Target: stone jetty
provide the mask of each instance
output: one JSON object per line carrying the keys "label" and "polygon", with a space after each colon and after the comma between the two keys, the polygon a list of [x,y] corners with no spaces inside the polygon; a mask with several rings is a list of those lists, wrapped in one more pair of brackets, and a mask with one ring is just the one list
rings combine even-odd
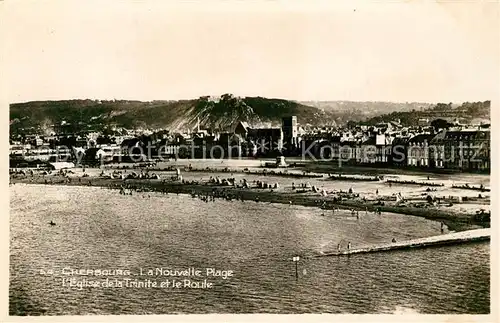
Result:
{"label": "stone jetty", "polygon": [[315,257],[334,256],[342,256],[356,254],[379,252],[396,250],[400,250],[445,245],[452,245],[456,244],[490,240],[491,232],[491,228],[480,229],[470,230],[452,233],[429,237],[389,243],[371,246],[367,246],[359,248],[352,248],[349,250],[334,251],[328,252],[324,252]]}

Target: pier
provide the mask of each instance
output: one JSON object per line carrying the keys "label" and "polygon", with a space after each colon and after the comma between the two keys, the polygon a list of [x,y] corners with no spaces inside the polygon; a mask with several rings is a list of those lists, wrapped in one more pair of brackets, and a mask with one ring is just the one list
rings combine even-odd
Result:
{"label": "pier", "polygon": [[315,257],[334,256],[342,256],[346,255],[368,253],[417,248],[445,245],[449,245],[480,241],[490,241],[491,229],[489,228],[485,228],[483,229],[478,229],[452,233],[429,237],[389,243],[346,250],[326,252],[321,253]]}

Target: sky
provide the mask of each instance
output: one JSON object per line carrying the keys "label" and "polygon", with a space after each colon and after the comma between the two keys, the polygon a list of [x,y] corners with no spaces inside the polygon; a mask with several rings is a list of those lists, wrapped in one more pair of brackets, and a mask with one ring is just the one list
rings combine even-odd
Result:
{"label": "sky", "polygon": [[4,53],[6,88],[9,102],[84,98],[95,99],[175,100],[227,93],[243,96],[258,96],[305,100],[395,101],[400,102],[459,102],[497,99],[500,86],[500,17],[498,1],[340,1],[255,1],[249,2],[194,1],[182,4],[171,1],[62,1],[3,1],[0,5],[1,19],[6,27]]}

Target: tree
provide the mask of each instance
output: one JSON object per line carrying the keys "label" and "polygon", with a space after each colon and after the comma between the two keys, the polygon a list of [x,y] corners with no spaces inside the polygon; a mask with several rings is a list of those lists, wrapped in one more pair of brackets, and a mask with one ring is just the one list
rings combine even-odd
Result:
{"label": "tree", "polygon": [[431,122],[431,125],[436,131],[440,129],[447,129],[450,127],[450,123],[447,121],[443,119],[436,119]]}
{"label": "tree", "polygon": [[347,122],[347,127],[348,129],[352,129],[356,127],[356,122],[351,120]]}

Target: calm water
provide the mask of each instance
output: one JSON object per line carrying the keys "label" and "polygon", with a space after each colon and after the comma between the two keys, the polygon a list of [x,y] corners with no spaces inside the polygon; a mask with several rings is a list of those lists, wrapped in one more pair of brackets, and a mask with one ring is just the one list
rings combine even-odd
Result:
{"label": "calm water", "polygon": [[[209,204],[184,195],[137,194],[125,196],[113,191],[92,187],[66,187],[16,184],[10,187],[11,198],[10,315],[148,314],[191,313],[388,313],[402,312],[423,313],[489,313],[489,243],[484,243],[396,252],[359,255],[342,258],[330,257],[300,260],[298,268],[299,280],[295,280],[295,267],[290,258],[296,255],[305,256],[337,248],[339,242],[343,249],[348,241],[355,247],[395,239],[400,240],[440,234],[440,224],[420,218],[393,214],[379,216],[360,214],[359,221],[345,214],[321,216],[321,209],[248,202],[217,201]],[[122,269],[137,274],[141,269],[161,267],[180,270],[190,267],[201,270],[204,274],[207,267],[233,271],[234,275],[225,279],[218,277],[189,278],[202,281],[206,279],[215,285],[211,289],[169,288],[119,288],[85,287],[81,290],[62,285],[62,278],[103,280],[103,276],[66,276],[59,271],[68,267],[79,269]],[[41,270],[55,270],[54,275],[44,275]],[[149,277],[158,282],[172,277]],[[51,219],[58,225],[49,226]],[[143,280],[143,276],[131,276]]]}

